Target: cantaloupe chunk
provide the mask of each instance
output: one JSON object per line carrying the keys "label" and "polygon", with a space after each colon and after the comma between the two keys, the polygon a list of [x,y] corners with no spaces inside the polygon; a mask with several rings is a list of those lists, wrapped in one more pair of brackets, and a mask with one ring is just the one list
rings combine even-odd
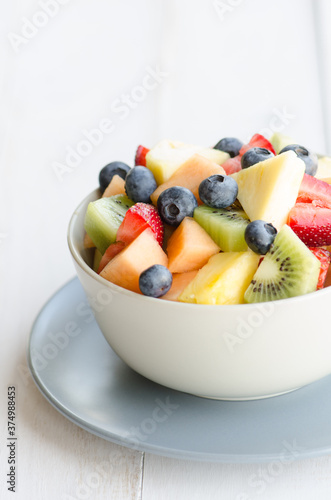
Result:
{"label": "cantaloupe chunk", "polygon": [[153,265],[159,264],[167,267],[168,261],[167,256],[156,240],[151,229],[146,229],[130,244],[108,263],[105,268],[101,271],[100,276],[115,284],[132,291],[140,293],[139,284],[139,277],[142,272]]}
{"label": "cantaloupe chunk", "polygon": [[193,218],[186,217],[181,223],[169,239],[167,247],[167,252],[169,261],[168,268],[173,273],[182,273],[200,269],[209,259],[213,255],[219,252],[220,248],[200,225]]}
{"label": "cantaloupe chunk", "polygon": [[104,192],[102,196],[103,197],[109,197],[115,195],[122,194],[126,194],[125,189],[125,180],[118,175],[114,175],[111,181]]}
{"label": "cantaloupe chunk", "polygon": [[85,234],[83,244],[85,249],[94,248],[95,246],[95,245],[90,237],[86,232]]}
{"label": "cantaloupe chunk", "polygon": [[230,252],[220,253],[210,258],[208,262],[203,268],[199,270],[196,276],[189,284],[179,297],[179,301],[183,302],[214,305],[219,304],[227,305],[244,303],[244,295],[255,273],[259,263],[260,256],[251,251],[245,252]]}
{"label": "cantaloupe chunk", "polygon": [[331,184],[331,177],[327,177],[329,178],[324,178],[318,180],[321,180],[329,184]]}
{"label": "cantaloupe chunk", "polygon": [[197,153],[206,158],[220,165],[226,161],[229,157],[228,153],[211,148],[206,148],[199,146],[186,144],[179,142],[163,140],[148,152],[146,156],[146,166],[153,174],[158,185],[160,185],[168,180],[178,168],[192,156]]}
{"label": "cantaloupe chunk", "polygon": [[173,301],[177,301],[179,296],[183,291],[195,277],[198,271],[189,272],[173,274],[173,281],[170,290],[163,296],[159,298]]}
{"label": "cantaloupe chunk", "polygon": [[171,187],[176,186],[184,187],[192,191],[200,204],[201,202],[198,190],[201,182],[205,179],[212,175],[226,175],[224,169],[216,163],[204,157],[199,154],[195,154],[184,163],[170,178],[170,179],[158,187],[151,196],[152,203],[156,206],[159,195],[165,190]]}
{"label": "cantaloupe chunk", "polygon": [[102,255],[100,251],[96,248],[95,249],[93,263],[93,269],[96,273],[97,272],[102,258]]}
{"label": "cantaloupe chunk", "polygon": [[245,212],[251,221],[260,219],[272,224],[279,230],[286,223],[290,209],[294,206],[305,171],[305,165],[303,161],[299,159],[293,151],[286,152],[256,164],[231,175],[238,183],[238,198]]}

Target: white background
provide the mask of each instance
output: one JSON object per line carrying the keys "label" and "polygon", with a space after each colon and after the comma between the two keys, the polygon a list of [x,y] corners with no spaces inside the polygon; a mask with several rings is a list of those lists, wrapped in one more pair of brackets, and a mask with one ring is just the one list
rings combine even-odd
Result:
{"label": "white background", "polygon": [[[246,139],[254,133],[277,128],[316,151],[331,153],[331,101],[328,92],[331,87],[331,9],[327,0],[241,0],[225,0],[216,6],[212,0],[94,0],[64,0],[52,17],[38,14],[42,11],[38,0],[2,2],[0,18],[0,142],[1,168],[0,199],[1,391],[0,396],[0,498],[64,500],[69,498],[167,500],[173,499],[286,500],[331,499],[331,456],[291,463],[276,476],[268,471],[261,489],[251,485],[252,477],[268,469],[267,465],[228,465],[187,462],[150,455],[119,447],[91,435],[72,424],[54,410],[41,396],[27,372],[25,352],[28,335],[36,315],[50,295],[75,275],[66,244],[66,229],[70,215],[81,199],[97,185],[98,172],[109,161],[122,160],[132,164],[136,146],[141,143],[149,147],[165,137],[210,146],[227,134]],[[18,436],[18,481],[16,495],[6,491],[6,394],[8,384],[17,386]],[[78,150],[85,132],[98,128],[103,119],[112,120],[114,129],[76,161],[75,167],[59,174],[59,163],[65,165],[68,151]],[[157,68],[163,74],[155,88],[144,93],[139,89],[149,71]],[[106,472],[98,473],[98,482],[89,487],[100,463],[110,463]],[[132,106],[120,112],[118,107],[127,94]],[[29,23],[45,25],[38,28],[27,28]]]}

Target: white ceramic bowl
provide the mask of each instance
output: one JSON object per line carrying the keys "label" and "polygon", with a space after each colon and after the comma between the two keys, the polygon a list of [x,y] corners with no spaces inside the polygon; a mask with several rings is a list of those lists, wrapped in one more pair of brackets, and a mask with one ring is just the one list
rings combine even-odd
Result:
{"label": "white ceramic bowl", "polygon": [[329,310],[331,303],[331,287],[303,296],[268,303],[222,306],[192,305],[151,298],[128,291],[109,282],[96,274],[90,267],[92,252],[83,248],[84,229],[83,225],[87,204],[98,197],[97,189],[87,197],[75,211],[69,224],[68,237],[69,246],[79,278],[94,311],[96,320],[107,341],[120,358],[136,371],[151,380],[177,390],[209,398],[240,400],[268,397],[290,391],[315,381],[331,373],[331,336],[329,322]]}

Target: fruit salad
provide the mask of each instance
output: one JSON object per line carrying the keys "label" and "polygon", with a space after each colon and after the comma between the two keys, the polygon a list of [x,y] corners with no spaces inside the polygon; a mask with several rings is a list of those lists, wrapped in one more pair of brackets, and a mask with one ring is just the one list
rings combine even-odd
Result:
{"label": "fruit salad", "polygon": [[263,302],[289,298],[313,292],[325,286],[331,258],[331,158],[320,157],[288,137],[278,133],[269,140],[256,133],[246,145],[236,138],[228,137],[222,139],[212,148],[208,148],[165,140],[150,149],[139,145],[135,157],[135,165],[131,168],[123,162],[115,161],[103,167],[99,174],[100,198],[88,204],[86,215],[84,247],[94,252],[93,270],[103,278],[128,290],[151,297],[194,304],[225,305]]}

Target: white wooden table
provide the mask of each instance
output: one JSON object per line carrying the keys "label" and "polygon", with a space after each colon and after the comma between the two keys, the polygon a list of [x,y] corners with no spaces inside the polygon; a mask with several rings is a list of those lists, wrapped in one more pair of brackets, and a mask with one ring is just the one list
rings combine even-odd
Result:
{"label": "white wooden table", "polygon": [[[331,496],[331,457],[327,456],[293,463],[280,468],[274,465],[231,465],[191,462],[146,455],[109,443],[82,430],[64,418],[42,397],[28,373],[25,352],[28,335],[35,316],[48,298],[74,274],[66,243],[66,228],[70,214],[81,199],[96,186],[98,172],[107,162],[118,159],[132,163],[135,147],[140,143],[150,146],[165,137],[211,146],[226,134],[245,138],[258,131],[281,130],[314,149],[331,153],[331,99],[327,92],[331,88],[330,33],[331,11],[328,0],[313,1],[211,0],[143,0],[139,1],[89,0],[17,0],[3,5],[0,20],[0,143],[1,165],[0,200],[0,300],[1,314],[0,359],[1,383],[0,498],[26,500],[107,499],[132,500],[214,499],[247,500],[259,499],[329,500]],[[7,490],[6,405],[7,386],[17,386],[17,481],[15,494]]]}

